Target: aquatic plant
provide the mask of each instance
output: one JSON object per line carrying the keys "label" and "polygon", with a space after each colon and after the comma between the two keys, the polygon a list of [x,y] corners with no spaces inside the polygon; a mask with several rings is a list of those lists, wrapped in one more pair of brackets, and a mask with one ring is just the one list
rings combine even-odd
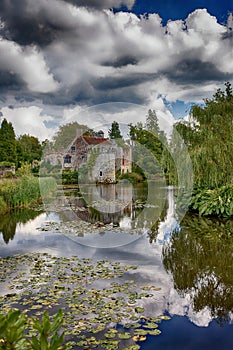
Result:
{"label": "aquatic plant", "polygon": [[[143,305],[154,298],[159,288],[152,285],[138,286],[133,279],[126,279],[126,274],[133,276],[137,266],[126,266],[118,262],[111,262],[107,260],[102,260],[95,262],[90,259],[81,259],[77,257],[63,258],[52,257],[47,254],[24,254],[11,257],[0,259],[0,282],[9,281],[8,288],[11,292],[0,297],[0,304],[5,312],[14,307],[21,308],[28,317],[43,317],[40,326],[36,320],[32,325],[38,329],[37,340],[33,340],[34,350],[42,350],[39,346],[44,338],[41,334],[55,329],[53,325],[49,328],[48,323],[48,313],[44,314],[44,309],[52,314],[61,306],[63,310],[64,339],[67,349],[85,348],[89,349],[93,347],[115,350],[120,348],[131,349],[140,349],[139,345],[134,343],[144,341],[147,336],[159,336],[158,323],[170,317],[159,316],[155,318],[147,316]],[[56,336],[54,343],[58,344],[60,337]],[[52,337],[48,338],[52,345]]]}

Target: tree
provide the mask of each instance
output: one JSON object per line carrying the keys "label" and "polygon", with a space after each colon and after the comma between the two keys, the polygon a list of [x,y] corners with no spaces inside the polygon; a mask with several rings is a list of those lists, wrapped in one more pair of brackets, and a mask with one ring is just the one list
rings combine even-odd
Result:
{"label": "tree", "polygon": [[[176,131],[180,134],[189,152],[192,161],[194,173],[194,180],[196,187],[211,189],[231,183],[233,179],[232,175],[233,173],[233,97],[231,83],[226,83],[225,91],[218,89],[212,99],[205,99],[205,107],[193,106],[191,112],[192,122],[186,122],[180,121],[175,126]],[[183,144],[178,145],[173,136],[172,142],[178,153],[182,151]]]}
{"label": "tree", "polygon": [[83,135],[95,136],[94,135],[94,131],[87,126],[85,125],[80,124],[76,122],[73,122],[60,126],[58,131],[54,137],[53,140],[55,150],[56,149],[63,148],[67,148],[69,145],[74,139],[77,133],[78,128],[80,130],[81,128]]}
{"label": "tree", "polygon": [[115,121],[113,121],[113,122],[109,131],[108,130],[109,138],[112,139],[122,139],[122,137],[119,126],[119,123]]}
{"label": "tree", "polygon": [[164,169],[164,152],[166,148],[167,141],[166,136],[164,132],[160,130],[158,123],[158,119],[155,111],[149,110],[147,115],[145,124],[139,121],[136,125],[128,124],[130,129],[129,134],[132,141],[137,141],[134,144],[134,158],[138,166],[134,171],[139,172],[139,167],[146,172],[154,175],[161,173],[161,169]]}
{"label": "tree", "polygon": [[16,164],[17,160],[16,143],[15,133],[11,122],[8,123],[6,119],[4,118],[1,124],[0,131],[0,161],[3,162],[8,162]]}
{"label": "tree", "polygon": [[42,155],[42,147],[39,141],[36,137],[25,134],[21,135],[18,139],[18,152],[19,152],[18,156],[18,160],[21,162],[27,162],[32,163],[33,160],[40,160]]}
{"label": "tree", "polygon": [[160,131],[158,123],[158,118],[156,114],[155,110],[153,110],[149,109],[146,118],[146,122],[145,126],[146,130],[150,131],[154,134],[157,135],[161,132]]}

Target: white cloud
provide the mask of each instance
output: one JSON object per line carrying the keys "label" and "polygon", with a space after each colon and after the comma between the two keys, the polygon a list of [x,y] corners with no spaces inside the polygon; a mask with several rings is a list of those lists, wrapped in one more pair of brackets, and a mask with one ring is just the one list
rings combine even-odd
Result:
{"label": "white cloud", "polygon": [[[100,6],[95,6],[98,1],[88,1],[93,7],[81,7],[81,1],[64,1],[26,0],[31,5],[27,7],[26,15],[34,18],[43,28],[48,25],[49,40],[42,46],[40,40],[43,32],[38,31],[40,48],[35,45],[23,46],[5,39],[0,40],[0,69],[15,74],[27,85],[27,91],[23,89],[22,98],[30,96],[37,97],[50,105],[76,105],[88,106],[105,101],[125,101],[144,105],[146,111],[150,108],[155,109],[158,115],[170,122],[172,118],[171,114],[164,104],[163,99],[174,103],[177,99],[185,102],[202,102],[204,97],[210,97],[223,82],[231,79],[233,75],[233,61],[232,42],[228,32],[232,21],[230,16],[226,26],[218,23],[215,17],[210,15],[205,9],[199,9],[190,14],[185,21],[181,20],[169,21],[167,26],[163,26],[159,14],[151,14],[147,17],[143,16],[139,17],[132,13],[121,12],[115,13],[110,10],[103,10],[107,1],[103,0]],[[109,4],[114,2],[115,6],[120,5],[123,1],[111,0]],[[70,118],[69,112],[64,111],[64,121]],[[94,115],[92,120],[88,119],[89,125],[96,122]],[[123,3],[130,5],[133,1],[128,0]],[[43,97],[36,95],[37,92],[43,93]],[[21,92],[16,91],[17,98]]]}
{"label": "white cloud", "polygon": [[80,124],[88,125],[91,128],[97,130],[101,129],[105,132],[105,136],[107,136],[108,129],[113,121],[117,121],[120,125],[124,137],[127,137],[128,128],[127,127],[129,123],[135,124],[139,122],[145,123],[148,109],[154,109],[158,118],[160,128],[170,135],[173,125],[175,121],[172,115],[165,105],[162,98],[154,98],[149,105],[141,105],[130,103],[119,102],[113,103],[105,103],[90,107],[85,108],[78,106],[69,109],[65,109],[62,120],[62,124],[70,123],[76,121]]}
{"label": "white cloud", "polygon": [[[184,98],[186,102],[192,95],[192,101],[200,101],[205,95],[200,96],[200,84],[202,89],[214,87],[213,81],[220,79],[224,80],[224,73],[233,74],[233,64],[231,44],[229,39],[223,40],[222,35],[227,32],[227,27],[218,23],[215,17],[210,15],[205,9],[195,11],[189,15],[186,21],[169,21],[166,28],[162,26],[160,17],[156,14],[152,14],[147,18],[143,17],[139,18],[134,14],[120,12],[115,14],[108,10],[102,11],[92,10],[85,8],[76,8],[72,6],[71,16],[74,28],[69,38],[65,36],[56,40],[44,50],[50,66],[55,75],[67,89],[77,85],[79,90],[83,88],[88,98],[98,95],[98,86],[96,89],[96,81],[104,87],[105,82],[111,80],[111,87],[106,86],[106,94],[110,90],[119,95],[125,96],[123,90],[126,83],[127,92],[131,90],[148,102],[152,92],[158,96],[163,90],[168,100],[180,99]],[[117,63],[128,59],[129,63]],[[213,94],[213,89],[207,91]]]}
{"label": "white cloud", "polygon": [[58,83],[54,81],[53,77],[49,71],[42,53],[38,51],[35,47],[27,47],[23,49],[17,44],[11,41],[5,40],[0,38],[0,62],[1,70],[9,72],[18,75],[27,85],[29,90],[33,92],[40,92],[44,93],[53,92],[58,88]]}
{"label": "white cloud", "polygon": [[17,136],[24,134],[28,134],[37,137],[41,142],[47,138],[49,139],[54,134],[56,130],[48,128],[45,123],[53,121],[53,118],[50,116],[42,114],[42,109],[36,106],[32,106],[30,107],[25,107],[10,109],[12,108],[5,107],[1,109],[4,118],[6,118],[8,122],[11,122],[14,128],[15,132]]}

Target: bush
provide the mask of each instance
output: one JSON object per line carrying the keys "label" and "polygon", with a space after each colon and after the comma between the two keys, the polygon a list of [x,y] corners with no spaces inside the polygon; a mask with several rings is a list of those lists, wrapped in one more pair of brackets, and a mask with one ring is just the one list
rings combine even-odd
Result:
{"label": "bush", "polygon": [[76,184],[80,183],[78,181],[78,172],[76,171],[70,172],[72,171],[63,171],[62,174],[62,183],[65,184]]}
{"label": "bush", "polygon": [[50,350],[65,349],[61,346],[64,339],[64,332],[60,336],[58,333],[62,325],[63,321],[62,311],[60,310],[55,316],[53,320],[50,320],[47,311],[44,312],[41,322],[38,318],[28,318],[18,310],[10,310],[6,315],[2,313],[0,315],[0,350]]}
{"label": "bush", "polygon": [[201,215],[208,216],[208,215],[213,216],[217,216],[228,217],[233,216],[233,184],[222,186],[220,188],[212,189],[203,189],[194,191],[192,198],[191,205],[190,207]]}

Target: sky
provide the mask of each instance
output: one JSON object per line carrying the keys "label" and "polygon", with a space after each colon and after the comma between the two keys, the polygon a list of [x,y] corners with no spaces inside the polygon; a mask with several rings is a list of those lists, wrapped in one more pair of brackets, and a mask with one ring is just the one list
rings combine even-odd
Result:
{"label": "sky", "polygon": [[233,82],[233,0],[152,0],[8,0],[1,0],[0,5],[0,117],[12,122],[17,135],[28,133],[42,140],[50,138],[61,124],[74,121],[96,128],[114,120],[124,123],[144,121],[147,110],[151,108],[155,110],[162,124],[172,124],[176,119],[187,116],[193,104],[202,104],[204,98],[210,98],[218,88],[223,88],[226,81]]}

